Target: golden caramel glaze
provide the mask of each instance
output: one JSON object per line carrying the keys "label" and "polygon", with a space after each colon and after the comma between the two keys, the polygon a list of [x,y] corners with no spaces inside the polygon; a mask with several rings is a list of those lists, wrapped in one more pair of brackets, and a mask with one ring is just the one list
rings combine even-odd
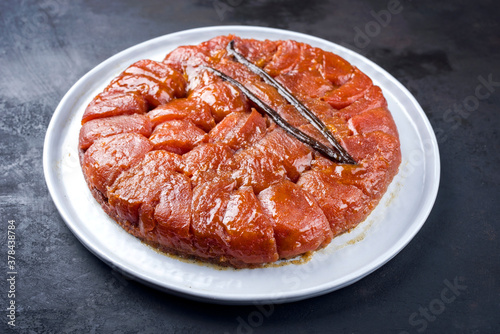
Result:
{"label": "golden caramel glaze", "polygon": [[[254,267],[310,253],[328,245],[334,237],[353,228],[365,219],[378,203],[397,172],[401,161],[400,143],[397,129],[382,91],[369,77],[338,55],[294,41],[261,41],[229,35],[217,37],[197,45],[181,46],[167,54],[163,61],[141,60],[129,66],[92,100],[84,112],[79,138],[80,163],[89,189],[104,211],[130,233],[153,246],[170,253],[237,268]],[[199,66],[210,66],[238,81],[292,125],[325,145],[330,143],[276,89],[229,55],[226,48],[233,39],[235,50],[273,77],[318,117],[357,164],[343,164],[330,160],[289,134],[251,103],[239,89]]]}

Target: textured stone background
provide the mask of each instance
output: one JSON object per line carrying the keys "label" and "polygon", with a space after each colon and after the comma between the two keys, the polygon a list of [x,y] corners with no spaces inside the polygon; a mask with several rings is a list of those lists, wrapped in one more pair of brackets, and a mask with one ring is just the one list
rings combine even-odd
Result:
{"label": "textured stone background", "polygon": [[[0,3],[0,211],[1,223],[0,310],[7,308],[7,220],[16,220],[17,234],[16,330],[21,333],[318,333],[326,331],[340,333],[500,333],[500,320],[499,177],[500,33],[498,1],[400,1],[401,12],[391,16],[390,22],[377,25],[373,14],[388,9],[389,1],[251,1],[233,0],[196,1],[94,1],[44,0],[40,1],[4,0]],[[383,67],[410,89],[423,107],[437,134],[441,153],[442,175],[438,198],[427,222],[411,243],[389,263],[359,282],[339,291],[305,301],[275,306],[267,312],[252,306],[227,307],[200,303],[162,293],[121,276],[86,250],[67,228],[51,200],[45,184],[42,167],[42,154],[45,132],[56,106],[67,91],[81,76],[107,58],[131,46],[158,36],[190,28],[224,24],[238,24],[277,27],[311,34],[351,48]],[[438,307],[447,281],[466,286],[442,311]],[[488,76],[494,81],[488,98],[474,99],[476,87]],[[0,332],[9,331],[5,310],[0,315]],[[364,39],[358,31],[370,32]],[[430,307],[439,315],[422,309]]]}

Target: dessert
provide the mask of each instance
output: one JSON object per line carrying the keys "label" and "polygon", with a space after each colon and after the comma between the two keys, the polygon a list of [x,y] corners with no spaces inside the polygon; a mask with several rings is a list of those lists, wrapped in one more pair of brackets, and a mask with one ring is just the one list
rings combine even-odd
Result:
{"label": "dessert", "polygon": [[129,66],[92,100],[84,112],[79,140],[80,163],[89,189],[106,213],[130,233],[162,251],[237,268],[258,266],[308,253],[327,246],[334,237],[350,230],[363,221],[378,203],[398,170],[401,159],[398,132],[381,90],[362,72],[337,55],[299,42],[244,39],[231,35],[217,37],[198,45],[182,46],[168,53],[163,61],[141,60]]}

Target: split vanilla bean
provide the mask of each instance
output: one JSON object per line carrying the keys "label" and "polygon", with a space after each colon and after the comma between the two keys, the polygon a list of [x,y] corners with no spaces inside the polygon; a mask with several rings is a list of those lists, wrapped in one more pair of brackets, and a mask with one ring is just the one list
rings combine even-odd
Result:
{"label": "split vanilla bean", "polygon": [[275,123],[300,141],[318,151],[327,157],[340,163],[346,163],[350,164],[355,163],[347,160],[336,151],[316,140],[290,124],[284,119],[273,109],[257,97],[241,83],[229,76],[213,68],[206,66],[200,66],[201,69],[207,70],[215,74],[224,80],[230,83],[236,87],[250,100],[272,119]]}
{"label": "split vanilla bean", "polygon": [[286,99],[290,104],[296,108],[298,112],[308,120],[317,130],[321,132],[328,141],[338,152],[338,155],[342,158],[337,160],[343,163],[352,164],[356,164],[356,162],[340,144],[322,121],[310,110],[303,104],[286,88],[278,82],[266,72],[248,60],[234,49],[234,39],[228,43],[227,50],[229,54],[235,57],[237,61],[245,65],[254,73],[258,75],[267,83],[277,89],[278,93]]}

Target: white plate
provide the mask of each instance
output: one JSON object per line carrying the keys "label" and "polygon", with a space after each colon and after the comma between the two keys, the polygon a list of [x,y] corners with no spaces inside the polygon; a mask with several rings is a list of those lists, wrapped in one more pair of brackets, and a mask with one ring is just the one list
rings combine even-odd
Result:
{"label": "white plate", "polygon": [[[380,67],[363,57],[339,45],[308,35],[277,29],[243,26],[221,26],[188,30],[153,39],[130,48],[106,60],[81,78],[62,99],[52,118],[45,138],[43,162],[46,181],[52,197],[61,215],[70,229],[89,250],[115,268],[149,285],[192,298],[221,303],[243,304],[254,303],[278,303],[298,300],[327,293],[353,283],[377,269],[397,254],[414,237],[426,220],[436,198],[440,173],[439,155],[436,139],[427,118],[418,103],[405,87]],[[156,252],[127,233],[106,215],[91,195],[84,180],[78,160],[77,146],[80,123],[86,105],[117,75],[130,64],[141,59],[161,60],[170,51],[181,45],[196,44],[216,36],[232,33],[246,38],[265,39],[292,39],[336,53],[358,67],[383,89],[401,137],[402,163],[400,170],[379,205],[366,220],[351,232],[335,239],[327,248],[315,253],[309,262],[261,269],[225,270],[179,260]]]}

